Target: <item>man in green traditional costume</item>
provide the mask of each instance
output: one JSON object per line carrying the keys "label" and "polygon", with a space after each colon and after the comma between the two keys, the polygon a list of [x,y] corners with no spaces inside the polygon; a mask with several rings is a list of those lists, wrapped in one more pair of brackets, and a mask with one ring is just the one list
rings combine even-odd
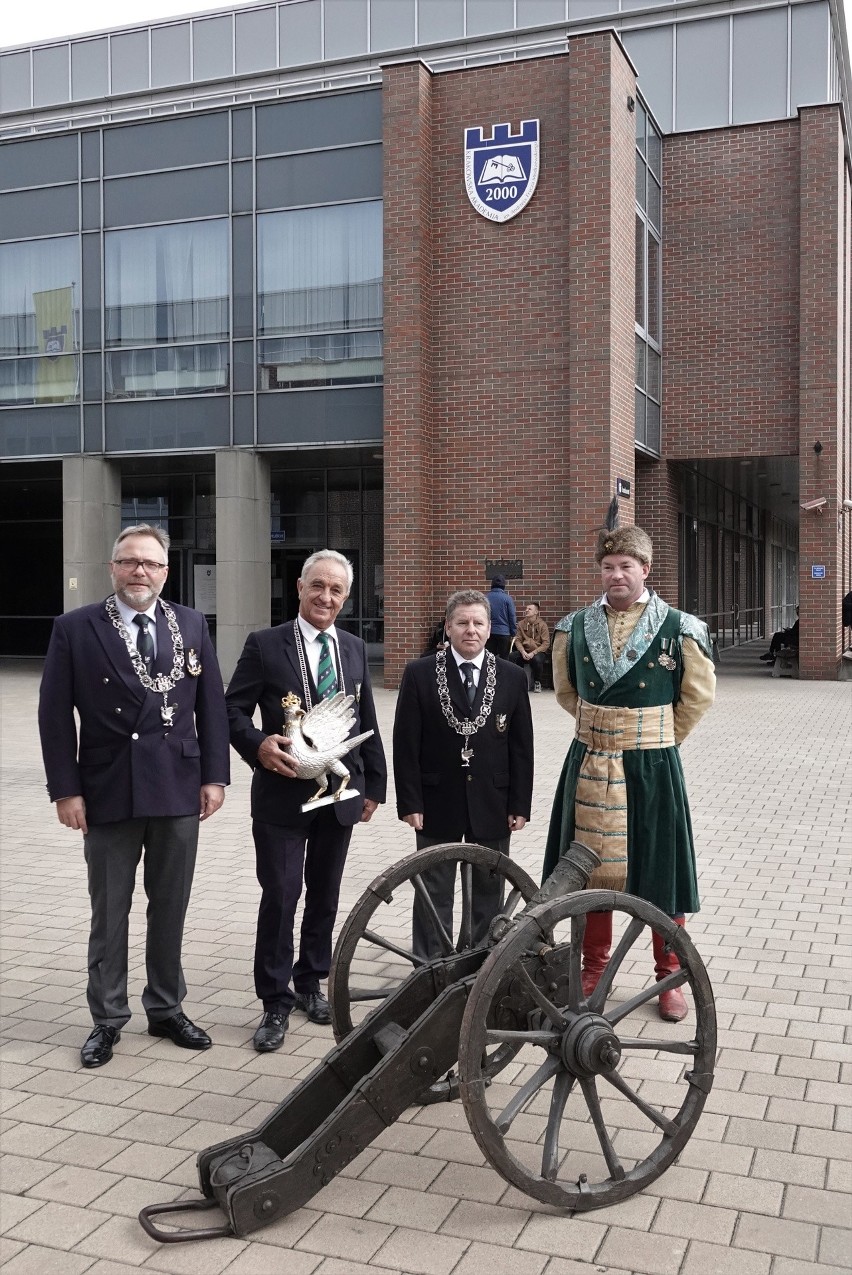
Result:
{"label": "man in green traditional costume", "polygon": [[[636,526],[600,532],[596,556],[605,593],[594,604],[566,616],[557,624],[553,644],[553,674],[558,703],[576,718],[576,730],[556,792],[545,856],[544,877],[548,876],[574,837],[592,847],[603,861],[588,883],[590,888],[621,889],[652,903],[683,926],[685,913],[699,910],[693,837],[679,745],[714,701],[715,674],[707,624],[671,607],[645,585],[654,554],[651,539]],[[583,991],[590,996],[609,958],[612,935],[612,912],[589,913],[583,943]],[[688,1011],[682,992],[677,988],[659,995],[659,1014],[665,1021],[680,1021]],[[657,980],[679,967],[678,959],[654,932],[653,947]]]}

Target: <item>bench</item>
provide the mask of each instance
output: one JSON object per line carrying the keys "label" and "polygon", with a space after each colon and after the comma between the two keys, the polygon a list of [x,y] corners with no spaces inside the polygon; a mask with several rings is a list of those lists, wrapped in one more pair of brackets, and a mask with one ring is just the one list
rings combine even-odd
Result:
{"label": "bench", "polygon": [[781,648],[776,654],[771,673],[774,678],[782,677],[799,678],[799,669],[798,648]]}

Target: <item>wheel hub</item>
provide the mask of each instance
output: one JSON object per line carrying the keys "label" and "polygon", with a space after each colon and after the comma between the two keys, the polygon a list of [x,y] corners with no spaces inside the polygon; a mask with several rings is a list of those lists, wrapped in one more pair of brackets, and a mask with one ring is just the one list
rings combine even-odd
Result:
{"label": "wheel hub", "polygon": [[561,1057],[566,1069],[576,1076],[590,1077],[612,1071],[617,1067],[621,1057],[621,1044],[608,1021],[598,1014],[586,1013],[573,1017],[562,1038],[560,1049]]}

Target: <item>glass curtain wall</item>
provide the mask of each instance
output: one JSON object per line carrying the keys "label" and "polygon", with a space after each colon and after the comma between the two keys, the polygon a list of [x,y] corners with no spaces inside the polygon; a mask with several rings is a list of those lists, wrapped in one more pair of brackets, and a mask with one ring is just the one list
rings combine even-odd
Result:
{"label": "glass curtain wall", "polygon": [[79,247],[76,235],[0,244],[0,404],[74,403],[79,397]]}
{"label": "glass curtain wall", "polygon": [[220,219],[106,232],[104,239],[105,339],[106,347],[106,394],[112,399],[183,395],[226,391],[229,384],[228,340],[230,329],[228,221]]}
{"label": "glass curtain wall", "polygon": [[271,479],[272,513],[272,625],[294,616],[298,609],[296,584],[304,559],[317,549],[329,546],[347,555],[355,569],[354,587],[337,623],[366,640],[371,656],[380,659],[384,635],[383,520],[383,482],[380,466],[340,466],[313,469],[273,468]]}
{"label": "glass curtain wall", "polygon": [[694,470],[683,470],[683,510],[680,516],[680,604],[707,622],[711,635],[721,648],[752,640],[765,634],[764,591],[764,558],[758,506]]}
{"label": "glass curtain wall", "polygon": [[258,215],[257,224],[258,246],[258,311],[259,387],[262,391],[382,382],[382,207],[381,200]]}
{"label": "glass curtain wall", "polygon": [[635,106],[636,136],[635,289],[635,434],[637,445],[658,456],[661,448],[661,270],[662,137],[638,99]]}

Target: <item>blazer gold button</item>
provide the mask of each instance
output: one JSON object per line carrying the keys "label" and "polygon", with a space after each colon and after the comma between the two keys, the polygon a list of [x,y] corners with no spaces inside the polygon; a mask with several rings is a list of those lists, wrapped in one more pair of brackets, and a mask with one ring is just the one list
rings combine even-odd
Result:
{"label": "blazer gold button", "polygon": [[645,689],[646,684],[643,681],[638,683],[639,690],[640,689]]}
{"label": "blazer gold button", "polygon": [[590,658],[590,657],[586,655],[586,656],[583,657],[584,662],[588,663]]}
{"label": "blazer gold button", "polygon": [[102,680],[104,685],[106,685],[110,682],[108,677],[104,677]]}
{"label": "blazer gold button", "polygon": [[595,687],[596,685],[596,683],[595,682],[590,680],[589,685],[591,687]]}
{"label": "blazer gold button", "polygon": [[122,710],[119,706],[115,710],[116,714],[121,714]]}
{"label": "blazer gold button", "polygon": [[139,734],[135,732],[134,732],[131,737],[134,741],[139,739]]}
{"label": "blazer gold button", "polygon": [[654,661],[649,661],[648,664],[648,668],[653,670],[654,666]]}

